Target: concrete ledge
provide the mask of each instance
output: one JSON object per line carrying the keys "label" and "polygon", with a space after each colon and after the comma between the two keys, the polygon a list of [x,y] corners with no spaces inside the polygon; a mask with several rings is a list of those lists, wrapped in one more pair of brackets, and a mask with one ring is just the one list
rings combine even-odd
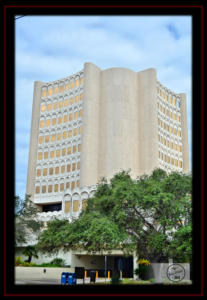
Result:
{"label": "concrete ledge", "polygon": [[[40,279],[54,279],[61,280],[61,276],[62,272],[75,272],[75,268],[62,268],[36,267],[15,267],[15,280],[19,280]],[[46,270],[46,272],[43,271]]]}

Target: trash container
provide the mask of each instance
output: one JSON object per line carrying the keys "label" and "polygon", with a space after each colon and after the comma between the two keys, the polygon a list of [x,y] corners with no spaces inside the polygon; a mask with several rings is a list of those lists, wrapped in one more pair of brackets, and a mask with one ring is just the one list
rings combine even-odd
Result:
{"label": "trash container", "polygon": [[68,282],[68,274],[70,274],[66,272],[62,272],[61,277],[61,284],[62,284],[66,285]]}
{"label": "trash container", "polygon": [[77,282],[77,278],[76,273],[68,273],[68,284],[73,285],[71,284],[76,284]]}
{"label": "trash container", "polygon": [[96,278],[96,271],[92,271],[94,270],[90,271],[90,282],[94,282],[95,284]]}

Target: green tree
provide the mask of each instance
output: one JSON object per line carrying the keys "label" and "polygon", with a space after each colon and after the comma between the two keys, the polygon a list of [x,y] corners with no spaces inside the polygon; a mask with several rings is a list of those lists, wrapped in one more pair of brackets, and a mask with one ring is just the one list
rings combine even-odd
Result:
{"label": "green tree", "polygon": [[28,262],[30,263],[32,259],[32,257],[38,258],[37,250],[35,246],[28,246],[24,249],[23,254],[26,256],[28,256],[28,259],[25,261]]}
{"label": "green tree", "polygon": [[53,252],[59,250],[64,245],[64,249],[84,249],[91,252],[104,250],[109,251],[113,249],[121,249],[128,254],[136,251],[139,256],[144,257],[153,262],[166,261],[170,255],[177,259],[181,259],[189,260],[191,255],[191,240],[187,239],[185,247],[175,247],[185,233],[190,235],[191,225],[191,202],[189,196],[191,193],[191,176],[175,172],[168,175],[166,172],[160,169],[156,169],[150,176],[144,175],[136,180],[132,180],[128,172],[123,171],[117,174],[107,183],[106,179],[102,178],[93,197],[89,199],[85,210],[80,214],[79,218],[70,223],[67,220],[61,221],[56,220],[48,225],[48,229],[41,234],[39,239],[38,246],[41,251],[45,251],[49,250]]}
{"label": "green tree", "polygon": [[35,206],[31,200],[29,195],[27,195],[26,194],[24,202],[19,196],[15,196],[15,246],[16,246],[21,243],[26,243],[27,239],[28,236],[32,233],[39,233],[40,230],[43,222],[39,222],[36,218],[36,216],[39,211],[39,209]]}

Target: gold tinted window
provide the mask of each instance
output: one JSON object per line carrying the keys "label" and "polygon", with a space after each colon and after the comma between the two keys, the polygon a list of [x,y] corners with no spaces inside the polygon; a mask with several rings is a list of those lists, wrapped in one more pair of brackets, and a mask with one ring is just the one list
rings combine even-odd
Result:
{"label": "gold tinted window", "polygon": [[52,185],[49,185],[48,188],[48,192],[51,193],[52,191]]}
{"label": "gold tinted window", "polygon": [[71,82],[70,84],[70,88],[73,89],[74,85],[74,82]]}
{"label": "gold tinted window", "polygon": [[72,121],[73,119],[73,114],[71,114],[73,113],[69,114],[69,120]]}
{"label": "gold tinted window", "polygon": [[77,165],[77,169],[80,169],[80,162],[78,162]]}
{"label": "gold tinted window", "polygon": [[77,119],[78,118],[78,114],[77,110],[74,114],[74,119]]}
{"label": "gold tinted window", "polygon": [[67,150],[67,154],[70,155],[71,153],[71,147],[68,147]]}
{"label": "gold tinted window", "polygon": [[56,110],[57,108],[57,102],[53,103],[53,110]]}
{"label": "gold tinted window", "polygon": [[44,120],[41,120],[40,123],[40,127],[43,128],[44,126]]}
{"label": "gold tinted window", "polygon": [[83,93],[81,93],[80,96],[80,100],[84,99],[83,98]]}
{"label": "gold tinted window", "polygon": [[61,124],[62,122],[62,117],[58,117],[58,124]]}
{"label": "gold tinted window", "polygon": [[39,144],[42,144],[43,142],[43,136],[40,136],[39,139]]}
{"label": "gold tinted window", "polygon": [[73,211],[76,212],[79,210],[79,200],[74,200],[73,203]]}
{"label": "gold tinted window", "polygon": [[66,139],[67,137],[67,132],[65,130],[63,133],[63,139]]}
{"label": "gold tinted window", "polygon": [[68,115],[64,115],[64,123],[68,121]]}
{"label": "gold tinted window", "polygon": [[44,168],[43,171],[43,176],[47,176],[47,168]]}
{"label": "gold tinted window", "polygon": [[174,144],[174,148],[177,152],[177,144]]}
{"label": "gold tinted window", "polygon": [[66,152],[66,148],[62,149],[62,156],[65,156]]}
{"label": "gold tinted window", "polygon": [[59,174],[59,167],[56,167],[55,170],[55,174]]}
{"label": "gold tinted window", "polygon": [[46,89],[42,90],[42,97],[46,97],[47,93]]}
{"label": "gold tinted window", "polygon": [[74,145],[73,148],[73,153],[77,152],[76,151],[76,145]]}
{"label": "gold tinted window", "polygon": [[49,135],[46,135],[45,138],[45,143],[48,143],[49,141]]}
{"label": "gold tinted window", "polygon": [[61,101],[63,100],[59,101],[59,108],[62,108],[63,106],[63,101]]}
{"label": "gold tinted window", "polygon": [[82,86],[84,83],[84,77],[81,77],[80,81]]}
{"label": "gold tinted window", "polygon": [[49,127],[50,125],[50,119],[46,120],[46,126]]}
{"label": "gold tinted window", "polygon": [[60,155],[60,149],[56,150],[56,157],[59,157]]}
{"label": "gold tinted window", "polygon": [[55,126],[56,124],[56,118],[53,118],[52,121],[52,125]]}
{"label": "gold tinted window", "polygon": [[65,171],[65,166],[61,166],[61,173],[64,173]]}
{"label": "gold tinted window", "polygon": [[40,193],[40,187],[38,186],[36,186],[35,193],[38,194]]}
{"label": "gold tinted window", "polygon": [[46,185],[42,186],[42,193],[46,193],[46,186],[44,186]]}
{"label": "gold tinted window", "polygon": [[58,92],[58,87],[55,87],[54,90],[54,94],[57,94]]}
{"label": "gold tinted window", "polygon": [[70,188],[70,182],[66,182],[66,188]]}
{"label": "gold tinted window", "polygon": [[[70,211],[70,201],[66,201],[68,202],[65,202],[65,213],[71,212]],[[66,183],[66,185],[67,185],[67,184]],[[66,186],[66,188],[67,188],[67,187]]]}
{"label": "gold tinted window", "polygon": [[77,134],[77,128],[74,128],[74,136],[78,135]]}
{"label": "gold tinted window", "polygon": [[54,158],[54,151],[50,151],[50,158]]}
{"label": "gold tinted window", "polygon": [[80,187],[80,181],[78,179],[77,183],[77,187]]}
{"label": "gold tinted window", "polygon": [[43,106],[42,104],[41,109],[42,112],[46,110],[46,106],[44,104]]}
{"label": "gold tinted window", "polygon": [[183,147],[179,146],[179,152],[182,152],[182,148]]}
{"label": "gold tinted window", "polygon": [[78,152],[81,152],[81,144],[79,144],[78,147]]}
{"label": "gold tinted window", "polygon": [[50,105],[49,103],[47,108],[49,112],[50,111],[52,107],[51,103]]}
{"label": "gold tinted window", "polygon": [[65,90],[68,91],[69,89],[69,84],[66,84],[65,86]]}
{"label": "gold tinted window", "polygon": [[75,96],[75,102],[78,103],[79,99],[79,97],[77,96]]}
{"label": "gold tinted window", "polygon": [[72,170],[73,172],[76,168],[76,164],[74,162],[72,165]]}
{"label": "gold tinted window", "polygon": [[74,189],[75,187],[75,182],[73,180],[71,188]]}
{"label": "gold tinted window", "polygon": [[49,88],[48,93],[49,97],[50,96],[54,93],[53,92],[52,88]]}
{"label": "gold tinted window", "polygon": [[37,175],[38,177],[41,176],[41,169],[37,169]]}
{"label": "gold tinted window", "polygon": [[54,188],[54,192],[58,192],[58,184],[55,184]]}
{"label": "gold tinted window", "polygon": [[174,160],[175,159],[171,158],[171,164],[174,165]]}
{"label": "gold tinted window", "polygon": [[49,168],[49,175],[53,175],[53,168]]}
{"label": "gold tinted window", "polygon": [[65,99],[64,104],[65,107],[67,107],[69,103],[69,100],[67,99]]}
{"label": "gold tinted window", "polygon": [[71,170],[71,165],[69,163],[67,166],[67,172],[70,172]]}
{"label": "gold tinted window", "polygon": [[79,116],[82,117],[82,108],[79,112]]}
{"label": "gold tinted window", "polygon": [[71,138],[72,136],[72,130],[69,130],[68,133],[68,137]]}
{"label": "gold tinted window", "polygon": [[174,129],[174,133],[176,136],[177,132],[176,128],[174,128]]}
{"label": "gold tinted window", "polygon": [[79,80],[77,78],[76,83],[76,87],[80,86],[79,85]]}
{"label": "gold tinted window", "polygon": [[178,166],[178,161],[179,160],[175,159],[175,166]]}
{"label": "gold tinted window", "polygon": [[85,210],[87,205],[87,200],[85,199],[86,200],[82,200],[82,210]]}
{"label": "gold tinted window", "polygon": [[57,136],[57,140],[60,140],[61,138],[61,133],[58,133]]}
{"label": "gold tinted window", "polygon": [[64,189],[64,183],[61,183],[60,186],[60,191],[63,191]]}
{"label": "gold tinted window", "polygon": [[51,136],[51,141],[54,142],[56,137],[56,136],[57,135],[53,134]]}
{"label": "gold tinted window", "polygon": [[79,127],[79,134],[83,133],[82,132],[82,127]]}
{"label": "gold tinted window", "polygon": [[44,159],[48,159],[48,152],[44,152]]}
{"label": "gold tinted window", "polygon": [[64,90],[64,86],[62,84],[59,88],[59,92],[62,93]]}
{"label": "gold tinted window", "polygon": [[179,167],[182,168],[182,161],[179,161]]}
{"label": "gold tinted window", "polygon": [[41,160],[42,158],[42,152],[39,152],[38,155],[38,160]]}
{"label": "gold tinted window", "polygon": [[71,106],[74,102],[74,98],[71,98],[70,101]]}

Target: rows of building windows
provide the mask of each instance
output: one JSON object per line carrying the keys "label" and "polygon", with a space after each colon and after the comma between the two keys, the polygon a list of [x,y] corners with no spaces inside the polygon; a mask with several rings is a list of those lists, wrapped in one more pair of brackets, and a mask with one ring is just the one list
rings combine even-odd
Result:
{"label": "rows of building windows", "polygon": [[78,181],[71,181],[73,182],[68,181],[64,183],[64,182],[57,184],[59,183],[51,184],[47,184],[49,185],[44,184],[40,186],[41,185],[36,185],[35,190],[35,194],[40,194],[40,193],[44,194],[46,193],[50,193],[54,192],[55,193],[64,191],[66,189],[72,189],[72,190],[76,187],[80,187],[80,180],[76,180]]}
{"label": "rows of building windows", "polygon": [[173,120],[180,122],[181,122],[181,118],[179,114],[178,116],[177,114],[172,112],[168,109],[164,107],[159,103],[158,104],[158,109],[164,114]]}
{"label": "rows of building windows", "polygon": [[157,91],[158,95],[168,102],[169,103],[178,108],[180,108],[180,100],[177,96],[167,93],[169,92],[164,91],[160,88],[158,86]]}
{"label": "rows of building windows", "polygon": [[167,139],[159,135],[158,136],[159,143],[160,141],[161,143],[169,148],[173,149],[177,151],[182,152],[182,146],[177,144],[178,143],[172,143],[174,142],[170,141]]}
{"label": "rows of building windows", "polygon": [[84,83],[84,79],[83,77],[79,78],[79,76],[74,79],[75,78],[73,78],[69,80],[62,81],[58,84],[59,83],[50,84],[46,87],[47,86],[43,86],[42,89],[41,96],[44,97],[55,95],[59,93],[62,93],[66,91],[71,90],[78,87],[83,85]]}
{"label": "rows of building windows", "polygon": [[50,126],[54,126],[64,123],[70,122],[77,119],[82,117],[82,109],[78,111],[76,111],[73,113],[68,113],[70,114],[65,113],[64,115],[61,114],[57,116],[53,116],[52,118],[44,119],[40,119],[40,128],[44,128],[45,127],[49,128]]}
{"label": "rows of building windows", "polygon": [[47,176],[56,174],[57,175],[59,174],[70,173],[71,171],[80,170],[80,161],[77,162],[69,163],[68,164],[54,167],[50,167],[48,168],[46,167],[42,169],[41,168],[37,168],[36,172],[36,176],[38,177],[43,176]]}
{"label": "rows of building windows", "polygon": [[158,118],[158,126],[159,124],[162,128],[170,133],[175,135],[176,136],[177,136],[181,137],[181,130],[176,129],[178,128],[172,127],[168,124],[167,124]]}
{"label": "rows of building windows", "polygon": [[59,148],[55,150],[54,149],[50,151],[38,151],[37,159],[39,160],[39,161],[43,159],[56,158],[63,156],[74,154],[78,152],[81,152],[81,144],[77,144],[79,145],[75,145],[68,147],[66,147],[61,149]]}
{"label": "rows of building windows", "polygon": [[163,153],[159,151],[159,158],[165,162],[174,166],[182,168],[182,160],[179,160],[169,156],[168,155]]}
{"label": "rows of building windows", "polygon": [[58,141],[67,139],[71,139],[76,136],[81,135],[82,131],[82,126],[67,130],[66,129],[61,132],[56,132],[58,133],[53,132],[50,134],[46,132],[46,134],[44,136],[42,135],[39,136],[38,141],[39,144],[48,143],[52,143]]}
{"label": "rows of building windows", "polygon": [[58,109],[66,108],[67,107],[76,103],[77,104],[81,101],[83,100],[83,93],[80,93],[80,94],[70,98],[69,97],[67,94],[64,98],[64,100],[62,96],[59,100],[59,101],[56,99],[53,100],[53,102],[47,101],[47,103],[45,102],[42,103],[41,108],[41,112],[54,111]]}

